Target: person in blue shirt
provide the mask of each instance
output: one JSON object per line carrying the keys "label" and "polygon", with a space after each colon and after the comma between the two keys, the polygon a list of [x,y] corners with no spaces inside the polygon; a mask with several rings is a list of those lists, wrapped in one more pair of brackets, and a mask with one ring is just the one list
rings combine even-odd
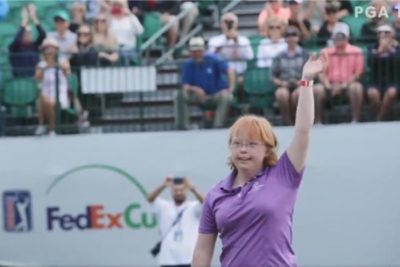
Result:
{"label": "person in blue shirt", "polygon": [[182,79],[183,89],[178,91],[175,100],[175,124],[178,129],[189,129],[190,120],[189,115],[188,104],[192,103],[201,104],[207,101],[215,101],[217,105],[217,109],[215,113],[213,128],[219,128],[223,127],[233,96],[232,94],[235,86],[235,75],[233,70],[229,68],[227,62],[215,55],[209,54],[205,54],[205,41],[200,37],[194,37],[189,42],[190,58],[182,67]]}
{"label": "person in blue shirt", "polygon": [[5,0],[0,0],[0,21],[6,20],[4,19],[7,17],[9,10],[9,6],[7,1]]}

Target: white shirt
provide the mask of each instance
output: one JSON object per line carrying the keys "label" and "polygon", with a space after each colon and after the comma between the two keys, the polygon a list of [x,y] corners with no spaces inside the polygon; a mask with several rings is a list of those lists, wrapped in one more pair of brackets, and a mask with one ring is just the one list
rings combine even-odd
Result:
{"label": "white shirt", "polygon": [[[48,67],[46,61],[41,61],[37,64],[39,68],[43,69],[43,78],[41,81],[40,86],[41,90],[41,94],[49,98],[53,101],[57,100],[56,99],[56,67]],[[58,79],[59,85],[58,87],[59,91],[59,100],[61,108],[64,109],[68,108],[69,104],[68,93],[68,83],[67,78],[64,73],[60,68],[59,73]]]}
{"label": "white shirt", "polygon": [[246,62],[239,62],[253,59],[254,55],[250,42],[248,38],[243,36],[238,36],[237,44],[233,39],[229,39],[223,34],[211,37],[208,43],[209,48],[207,52],[219,54],[223,58],[229,61],[229,65],[236,73],[241,74],[246,70],[247,66]]}
{"label": "white shirt", "polygon": [[272,42],[272,40],[268,38],[264,38],[259,45],[258,49],[257,58],[257,66],[261,68],[270,67],[271,67],[274,56],[275,57],[282,52],[287,49],[287,44],[283,38],[275,42]]}
{"label": "white shirt", "polygon": [[47,33],[47,36],[56,39],[58,43],[59,47],[59,51],[61,55],[61,58],[69,58],[70,56],[70,49],[76,46],[77,42],[77,35],[69,30],[67,30],[65,34],[62,36],[56,31]]}
{"label": "white shirt", "polygon": [[120,19],[112,18],[111,16],[110,20],[109,31],[113,33],[116,38],[119,45],[124,47],[122,49],[132,49],[136,47],[136,36],[142,34],[144,30],[140,22],[135,15],[131,14]]}
{"label": "white shirt", "polygon": [[[162,242],[160,254],[158,256],[158,261],[159,265],[174,265],[189,264],[191,263],[196,241],[197,241],[199,223],[202,207],[201,203],[197,201],[186,201],[179,206],[176,206],[174,202],[165,200],[161,198],[158,198],[154,201],[153,206],[158,217],[161,237],[165,237]],[[179,212],[185,208],[185,210],[179,222],[170,230],[171,227]]]}

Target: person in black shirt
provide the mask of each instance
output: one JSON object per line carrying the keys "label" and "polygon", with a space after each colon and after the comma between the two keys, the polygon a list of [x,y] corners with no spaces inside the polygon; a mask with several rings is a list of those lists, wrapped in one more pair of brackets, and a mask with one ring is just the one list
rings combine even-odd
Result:
{"label": "person in black shirt", "polygon": [[[35,5],[31,4],[23,8],[27,9],[22,13],[22,19],[21,26],[15,37],[13,41],[9,46],[10,57],[9,57],[12,68],[12,72],[14,77],[33,77],[35,73],[35,67],[39,61],[39,53],[40,47],[43,41],[46,37],[46,34],[39,21],[36,15],[36,10]],[[38,38],[34,41],[32,37],[32,32],[28,25],[30,18],[35,25],[38,32]]]}
{"label": "person in black shirt", "polygon": [[289,2],[289,7],[291,15],[290,16],[288,22],[288,26],[292,26],[297,28],[300,34],[300,40],[303,41],[307,40],[310,37],[311,33],[311,24],[309,20],[304,18],[301,12],[301,8],[302,0],[292,0],[290,1]]}
{"label": "person in black shirt", "polygon": [[377,28],[382,25],[387,24],[389,24],[387,17],[385,15],[386,13],[381,11],[387,8],[385,1],[381,0],[375,0],[372,4],[373,10],[371,14],[375,15],[370,21],[363,24],[361,32],[361,36],[362,40],[361,40],[364,44],[368,44],[372,45],[378,41],[377,36]]}
{"label": "person in black shirt", "polygon": [[344,24],[344,22],[340,22],[338,18],[339,7],[338,3],[334,3],[330,4],[325,7],[326,17],[327,18],[324,22],[319,31],[317,34],[317,43],[322,46],[326,45],[328,40],[331,39],[333,30],[334,30],[338,23]]}
{"label": "person in black shirt", "polygon": [[398,72],[400,64],[399,63],[399,43],[394,38],[394,31],[392,27],[388,25],[383,25],[377,28],[378,42],[369,49],[368,64],[371,72],[370,75],[370,84],[367,92],[368,98],[378,121],[383,120],[385,116],[395,101],[399,90],[399,83]]}

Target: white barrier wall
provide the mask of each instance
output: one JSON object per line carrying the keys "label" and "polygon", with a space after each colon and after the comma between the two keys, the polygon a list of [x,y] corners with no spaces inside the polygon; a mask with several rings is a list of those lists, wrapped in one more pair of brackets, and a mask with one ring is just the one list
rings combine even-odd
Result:
{"label": "white barrier wall", "polygon": [[[228,173],[227,163],[227,130],[203,131],[70,136],[51,138],[18,138],[0,139],[0,192],[1,196],[0,217],[0,261],[32,264],[42,266],[156,266],[156,261],[149,255],[149,250],[159,239],[152,211],[145,201],[145,193],[155,188],[167,174],[187,175],[203,193]],[[383,123],[375,124],[325,126],[314,129],[309,161],[300,193],[294,220],[294,244],[301,266],[400,266],[400,123]],[[289,143],[293,129],[286,127],[276,129],[280,144],[280,154]],[[213,262],[218,265],[217,254]],[[169,192],[164,192],[164,197],[169,197]]]}

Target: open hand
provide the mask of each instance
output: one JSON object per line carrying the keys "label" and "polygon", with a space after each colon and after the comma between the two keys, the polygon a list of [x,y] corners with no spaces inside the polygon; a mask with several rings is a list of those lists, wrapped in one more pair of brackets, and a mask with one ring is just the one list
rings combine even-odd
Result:
{"label": "open hand", "polygon": [[310,57],[303,67],[303,79],[308,80],[312,80],[327,67],[327,59],[325,55],[326,54],[321,54],[318,59],[315,54],[314,54],[310,56]]}

